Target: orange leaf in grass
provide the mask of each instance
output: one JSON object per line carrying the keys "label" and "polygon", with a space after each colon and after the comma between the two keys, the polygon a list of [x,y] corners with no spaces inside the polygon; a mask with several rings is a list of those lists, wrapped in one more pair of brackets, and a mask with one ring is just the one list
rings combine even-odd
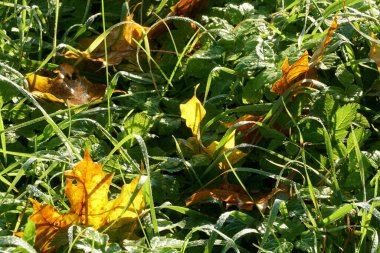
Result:
{"label": "orange leaf in grass", "polygon": [[217,199],[226,203],[227,207],[231,206],[235,206],[242,210],[252,210],[254,204],[256,203],[251,199],[240,185],[236,185],[225,183],[219,188],[205,189],[194,193],[191,197],[186,200],[186,206],[193,205],[206,200],[211,197]]}
{"label": "orange leaf in grass", "polygon": [[171,6],[172,13],[169,15],[174,16],[188,16],[186,17],[192,16],[193,13],[196,13],[201,10],[205,8],[208,4],[208,0],[180,0],[177,4],[172,7]]}
{"label": "orange leaf in grass", "polygon": [[322,58],[325,50],[329,43],[330,43],[332,34],[337,28],[337,18],[335,17],[331,25],[328,30],[327,35],[318,48],[312,56],[309,64],[308,56],[308,52],[306,50],[304,53],[295,63],[289,66],[288,58],[286,58],[282,66],[282,78],[273,84],[271,91],[276,93],[280,95],[284,94],[289,88],[306,78],[316,78],[317,76],[315,67],[318,65]]}
{"label": "orange leaf in grass", "polygon": [[275,82],[271,90],[276,93],[281,95],[285,93],[291,86],[297,82],[298,82],[305,78],[309,70],[308,52],[306,50],[303,55],[293,64],[289,66],[288,60],[287,56],[282,66],[282,78],[276,82]]}
{"label": "orange leaf in grass", "polygon": [[[29,91],[35,96],[52,102],[65,103],[68,105],[81,105],[96,100],[101,99],[104,95],[106,87],[105,85],[98,84],[94,84],[79,74],[79,72],[70,65],[66,64],[62,64],[53,72],[45,71],[44,75],[31,74],[27,76]],[[57,76],[53,77],[54,73]]]}
{"label": "orange leaf in grass", "polygon": [[93,162],[88,152],[86,150],[84,158],[72,171],[68,171],[64,173],[67,179],[65,191],[70,204],[70,210],[65,214],[61,214],[52,206],[45,204],[41,204],[35,200],[31,199],[34,211],[30,218],[36,224],[36,239],[35,246],[43,252],[55,252],[59,247],[64,245],[55,240],[59,234],[64,234],[69,226],[76,224],[86,226],[90,226],[96,229],[111,226],[107,231],[113,232],[120,229],[118,239],[124,239],[133,237],[134,230],[136,227],[136,222],[138,217],[145,205],[141,189],[137,194],[129,206],[127,206],[130,201],[130,197],[137,187],[139,178],[135,178],[131,183],[123,186],[120,194],[116,199],[109,201],[108,196],[109,189],[112,180],[113,174],[107,174],[102,171],[101,165]]}

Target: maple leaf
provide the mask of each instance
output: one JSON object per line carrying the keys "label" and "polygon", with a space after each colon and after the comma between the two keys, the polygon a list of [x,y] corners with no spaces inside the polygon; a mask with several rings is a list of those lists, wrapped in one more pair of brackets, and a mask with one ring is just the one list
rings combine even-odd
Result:
{"label": "maple leaf", "polygon": [[[335,17],[331,25],[328,30],[327,35],[313,55],[312,55],[310,63],[309,63],[307,50],[294,64],[290,65],[289,64],[287,56],[283,63],[282,68],[282,78],[274,83],[272,87],[271,91],[276,93],[280,95],[284,94],[287,90],[304,79],[316,79],[317,77],[315,66],[318,65],[323,56],[325,49],[331,41],[331,37],[333,33],[337,28],[337,18]],[[303,84],[306,85],[311,86],[310,82],[309,84]]]}
{"label": "maple leaf", "polygon": [[88,152],[86,151],[83,159],[73,170],[64,172],[67,179],[65,191],[70,204],[70,209],[68,213],[62,214],[53,207],[47,204],[42,204],[35,200],[30,199],[33,204],[34,213],[29,218],[36,224],[36,239],[35,246],[43,252],[54,252],[60,245],[53,242],[59,233],[64,233],[68,227],[75,224],[93,227],[95,229],[103,228],[110,225],[110,231],[123,227],[123,239],[132,237],[134,231],[125,229],[127,225],[131,228],[136,228],[135,224],[139,214],[144,209],[145,204],[141,190],[139,190],[129,207],[130,195],[136,190],[139,180],[138,176],[131,183],[122,187],[121,192],[116,199],[109,201],[108,196],[109,189],[112,180],[113,174],[108,174],[102,171],[101,165],[93,162]]}
{"label": "maple leaf", "polygon": [[[104,95],[106,87],[105,85],[97,84],[92,83],[84,77],[80,75],[78,71],[68,64],[62,64],[53,72],[45,71],[45,76],[34,74],[27,75],[27,79],[29,90],[32,94],[38,97],[52,102],[65,103],[68,105],[81,105],[96,100],[101,99]],[[54,77],[53,77],[54,73],[58,74]]]}
{"label": "maple leaf", "polygon": [[[148,29],[147,27],[142,26],[134,21],[133,20],[133,13],[125,18],[126,23],[119,27],[114,28],[107,36],[107,64],[112,65],[116,65],[120,64],[122,60],[127,59],[135,55],[136,50],[139,45],[135,42],[141,40]],[[67,58],[76,58],[87,59],[92,61],[96,61],[105,63],[105,52],[104,43],[100,41],[93,38],[85,38],[80,41],[83,47],[87,47],[86,51],[78,51],[74,52],[69,50],[63,55]],[[99,44],[92,50],[92,45],[95,41]]]}
{"label": "maple leaf", "polygon": [[206,111],[201,103],[196,96],[196,91],[199,85],[198,84],[195,88],[194,95],[190,100],[185,103],[180,105],[181,117],[185,120],[186,124],[191,130],[193,134],[193,136],[199,136],[200,124],[206,113]]}
{"label": "maple leaf", "polygon": [[[233,149],[230,153],[226,155],[228,160],[228,162],[224,159],[218,165],[221,170],[226,170],[230,168],[229,163],[232,165],[236,164],[239,161],[244,157],[247,155],[238,149]],[[235,130],[233,131],[232,131],[228,138],[227,142],[225,144],[221,149],[220,153],[224,152],[235,147],[235,136],[236,130]],[[204,149],[205,152],[212,157],[213,157],[218,148],[219,144],[219,142],[214,140],[211,144]]]}
{"label": "maple leaf", "polygon": [[303,55],[293,64],[289,65],[287,56],[282,66],[282,77],[280,80],[276,81],[272,87],[271,91],[276,93],[280,95],[284,94],[292,85],[306,78],[307,74],[309,70],[308,52],[306,50]]}
{"label": "maple leaf", "polygon": [[[372,60],[374,60],[377,66],[378,71],[380,72],[380,46],[379,42],[377,43],[371,41],[371,46],[370,51],[368,55]],[[371,36],[372,38],[377,39],[375,35],[372,32]]]}

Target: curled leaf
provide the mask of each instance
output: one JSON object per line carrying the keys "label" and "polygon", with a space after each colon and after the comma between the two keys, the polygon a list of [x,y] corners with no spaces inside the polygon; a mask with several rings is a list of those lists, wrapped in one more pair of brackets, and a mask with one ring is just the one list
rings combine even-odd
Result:
{"label": "curled leaf", "polygon": [[[201,102],[198,99],[195,94],[194,95],[190,100],[185,103],[180,105],[181,117],[185,120],[186,124],[191,130],[194,136],[198,136],[198,135],[200,128],[200,124],[206,113],[206,111],[203,106]],[[195,90],[195,92],[197,88],[196,86]]]}
{"label": "curled leaf", "polygon": [[[110,65],[116,65],[120,64],[123,59],[128,59],[134,55],[138,46],[137,42],[141,40],[145,32],[149,28],[144,27],[137,23],[133,19],[133,14],[126,17],[126,23],[121,26],[115,28],[108,34],[107,39],[107,63]],[[63,55],[67,58],[79,58],[106,63],[105,60],[105,50],[103,40],[94,48],[96,49],[91,49],[92,45],[96,39],[90,38],[85,38],[81,40],[81,48],[86,48],[88,49],[82,52],[80,51],[75,52],[71,51],[68,51]]]}
{"label": "curled leaf", "polygon": [[[53,72],[46,72],[46,76],[34,74],[29,74],[27,78],[29,90],[32,94],[38,97],[52,102],[65,103],[69,105],[80,105],[103,98],[106,87],[105,85],[95,84],[92,83],[84,77],[80,75],[78,71],[68,64],[62,64]],[[52,76],[56,73],[55,77]]]}
{"label": "curled leaf", "polygon": [[70,209],[68,213],[62,214],[53,207],[46,204],[41,204],[35,200],[31,199],[34,211],[30,218],[36,224],[36,241],[35,246],[43,252],[54,252],[58,246],[53,242],[59,233],[64,233],[66,228],[74,224],[90,226],[96,229],[110,226],[111,231],[116,227],[124,230],[120,239],[130,238],[133,237],[137,217],[144,207],[145,204],[141,190],[137,192],[135,198],[131,202],[131,195],[136,189],[140,178],[135,178],[131,183],[122,187],[120,195],[116,199],[109,201],[108,196],[109,189],[112,180],[113,174],[107,174],[102,171],[101,165],[93,162],[88,152],[86,151],[83,159],[72,171],[68,171],[64,173],[67,179],[65,190],[68,199],[70,203]]}
{"label": "curled leaf", "polygon": [[271,90],[276,93],[280,95],[284,94],[292,85],[306,78],[306,76],[309,70],[308,52],[306,50],[303,55],[293,64],[289,66],[288,59],[289,58],[286,58],[282,66],[282,78],[274,83]]}
{"label": "curled leaf", "polygon": [[203,9],[208,6],[208,0],[180,0],[177,4],[172,7],[171,8],[172,11],[170,15],[173,16],[185,16],[189,17]]}
{"label": "curled leaf", "polygon": [[186,201],[186,206],[193,205],[206,200],[211,197],[212,198],[217,199],[226,203],[226,207],[235,206],[242,210],[248,210],[248,211],[252,210],[254,204],[256,203],[251,199],[240,185],[236,185],[225,183],[220,188],[204,189],[199,191],[195,193],[189,198]]}

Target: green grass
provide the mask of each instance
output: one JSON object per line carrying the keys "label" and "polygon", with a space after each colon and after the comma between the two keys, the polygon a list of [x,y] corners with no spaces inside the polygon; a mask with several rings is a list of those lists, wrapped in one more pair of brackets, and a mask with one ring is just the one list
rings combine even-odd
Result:
{"label": "green grass", "polygon": [[[38,252],[34,247],[35,227],[28,217],[34,212],[28,197],[52,205],[63,212],[71,209],[64,192],[65,182],[64,171],[72,169],[82,158],[85,149],[89,149],[94,161],[102,164],[104,172],[116,173],[108,196],[115,199],[122,185],[141,174],[146,207],[139,218],[135,238],[117,241],[106,230],[97,231],[89,227],[72,226],[58,239],[63,246],[61,252],[379,252],[380,205],[379,190],[380,140],[379,73],[376,64],[368,55],[371,43],[379,45],[379,40],[369,36],[372,32],[380,38],[380,1],[315,1],[209,0],[208,6],[188,17],[167,16],[178,1],[131,0],[127,1],[17,0],[0,2],[0,104],[0,249],[5,252]],[[37,98],[28,90],[27,73],[54,69],[61,63],[74,64],[81,74],[94,83],[108,85],[104,98],[84,105],[69,107]],[[164,21],[168,25],[152,39],[146,33],[120,65],[105,66],[97,61],[66,59],[62,55],[67,51],[86,50],[80,46],[82,38],[97,37],[85,52],[92,53],[98,45],[106,47],[112,44],[107,35],[115,28],[126,24],[124,16],[134,12],[134,21],[145,27],[155,27]],[[271,87],[281,76],[281,67],[286,57],[293,63],[307,50],[311,56],[324,38],[334,17],[338,18],[338,27],[317,68],[318,78],[302,81],[314,83],[313,87],[301,87],[295,96],[290,90],[281,96],[271,92]],[[185,201],[194,193],[205,188],[214,188],[226,181],[240,186],[255,201],[265,198],[275,188],[288,187],[289,193],[281,192],[266,200],[268,207],[264,209],[240,210],[215,198],[187,207]],[[197,95],[207,112],[201,124],[201,145],[207,146],[214,141],[220,141],[213,157],[193,149],[192,134],[181,118],[179,107],[193,96],[197,84]],[[217,165],[236,149],[248,153],[243,159],[222,172]],[[221,152],[233,129],[252,126],[247,133],[237,132],[235,148]],[[262,121],[242,121],[227,129],[221,123],[234,121],[246,114],[264,116]],[[112,52],[105,50],[105,61],[112,57]]]}

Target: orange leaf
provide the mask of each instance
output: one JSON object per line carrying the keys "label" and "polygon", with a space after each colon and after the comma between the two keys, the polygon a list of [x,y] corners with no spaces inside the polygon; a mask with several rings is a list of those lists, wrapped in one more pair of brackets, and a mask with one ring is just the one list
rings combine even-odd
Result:
{"label": "orange leaf", "polygon": [[240,185],[236,185],[225,183],[220,188],[206,189],[197,192],[193,194],[190,198],[186,200],[186,206],[194,205],[205,200],[211,197],[217,199],[226,203],[226,207],[232,206],[236,206],[242,210],[252,210],[254,204],[256,203],[251,199]]}
{"label": "orange leaf", "polygon": [[126,206],[130,201],[130,196],[135,190],[140,178],[135,178],[129,185],[123,185],[120,195],[116,199],[109,201],[108,196],[109,189],[112,180],[113,174],[107,174],[102,171],[101,165],[93,162],[88,152],[86,150],[83,160],[71,171],[67,171],[64,173],[67,179],[65,190],[71,208],[67,214],[62,214],[53,207],[46,204],[41,204],[35,200],[31,199],[34,211],[30,218],[36,224],[36,241],[35,246],[43,252],[52,252],[56,250],[58,246],[53,243],[53,239],[60,233],[64,233],[65,229],[74,224],[89,226],[98,229],[110,225],[111,231],[118,227],[124,231],[118,233],[124,237],[120,239],[131,238],[134,231],[125,228],[135,228],[135,223],[139,214],[145,205],[141,189],[137,194],[130,206]]}
{"label": "orange leaf", "polygon": [[175,6],[171,7],[172,11],[171,16],[192,16],[193,13],[196,13],[202,9],[204,9],[208,4],[208,0],[180,0]]}
{"label": "orange leaf", "polygon": [[[377,66],[379,73],[380,71],[380,45],[379,43],[371,42],[371,46],[370,51],[368,55],[372,60],[374,60]],[[371,37],[375,39],[376,39],[376,37],[372,32]]]}
{"label": "orange leaf", "polygon": [[285,93],[292,85],[300,81],[305,78],[307,73],[309,70],[308,52],[306,50],[303,55],[293,64],[290,67],[288,62],[288,58],[286,58],[282,66],[282,78],[276,82],[275,83],[272,87],[272,92],[274,92],[280,95]]}
{"label": "orange leaf", "polygon": [[79,75],[78,71],[68,64],[62,64],[53,72],[58,73],[55,77],[50,77],[55,73],[51,72],[47,72],[48,77],[35,74],[30,74],[27,78],[29,89],[34,96],[53,102],[66,103],[69,105],[81,105],[96,100],[101,99],[104,95],[106,87],[105,85],[97,85],[92,83],[85,78]]}

